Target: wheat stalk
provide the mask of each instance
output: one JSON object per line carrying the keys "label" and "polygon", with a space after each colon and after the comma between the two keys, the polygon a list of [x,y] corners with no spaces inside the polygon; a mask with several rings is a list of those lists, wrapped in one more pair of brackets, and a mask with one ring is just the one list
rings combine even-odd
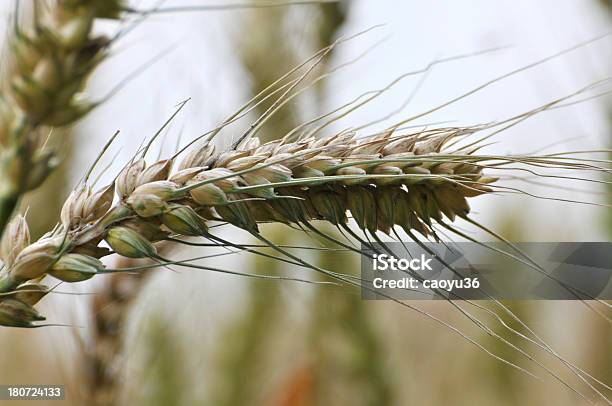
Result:
{"label": "wheat stalk", "polygon": [[0,190],[0,234],[4,229],[21,197],[24,193],[37,187],[45,180],[57,164],[54,151],[46,145],[46,137],[42,130],[45,127],[63,127],[73,123],[93,109],[97,104],[86,100],[80,93],[87,78],[106,54],[105,50],[110,43],[110,39],[92,34],[92,27],[95,20],[101,18],[118,18],[122,2],[118,0],[59,0],[54,7],[41,12],[39,3],[35,3],[35,20],[31,30],[23,30],[16,22],[14,32],[10,39],[10,49],[14,62],[0,98]]}
{"label": "wheat stalk", "polygon": [[[262,387],[269,379],[269,368],[276,369],[275,363],[269,359],[269,350],[275,352],[276,348],[273,343],[277,337],[277,327],[283,328],[284,306],[280,288],[262,289],[260,281],[249,282],[242,313],[223,332],[215,351],[221,354],[219,363],[215,367],[216,375],[229,384],[215,386],[210,398],[210,403],[221,406],[257,404],[262,402]],[[299,49],[295,41],[286,39],[287,31],[284,25],[291,16],[284,9],[270,10],[259,9],[249,13],[239,38],[240,60],[251,78],[253,95],[259,93],[289,70],[298,60]],[[347,4],[321,4],[308,11],[317,13],[308,28],[302,35],[303,41],[312,45],[314,49],[320,49],[333,42],[344,18]],[[273,115],[261,129],[260,142],[267,142],[289,133],[300,124],[298,120],[301,105],[296,103],[287,106]],[[267,275],[289,275],[283,263],[273,259],[261,256],[255,258],[251,266],[255,272]],[[299,230],[290,230],[280,225],[266,228],[266,235],[278,245],[286,244],[298,237]],[[262,115],[275,101],[269,100],[256,108],[255,115]],[[285,392],[281,383],[281,389],[276,384],[272,390],[275,399]],[[323,86],[313,89],[318,100],[323,98]],[[326,63],[320,63],[319,74],[323,74],[329,69]],[[315,252],[318,264],[322,255],[327,255],[328,251]],[[316,103],[307,103],[309,108],[317,108]],[[370,385],[365,385],[360,389],[370,391]],[[311,300],[317,303],[319,292],[317,288],[316,298]],[[282,404],[279,400],[267,402],[273,404]],[[327,268],[334,271],[339,267]],[[297,342],[297,348],[304,349]],[[333,58],[333,51],[328,57]]]}
{"label": "wheat stalk", "polygon": [[[124,344],[124,333],[131,309],[148,280],[149,273],[137,273],[135,274],[113,274],[99,290],[91,304],[92,328],[92,335],[89,342],[82,342],[83,349],[81,366],[85,373],[87,386],[85,396],[88,404],[99,406],[116,404],[120,390],[125,351]],[[135,266],[138,261],[130,258],[120,258],[117,266],[124,267]]]}

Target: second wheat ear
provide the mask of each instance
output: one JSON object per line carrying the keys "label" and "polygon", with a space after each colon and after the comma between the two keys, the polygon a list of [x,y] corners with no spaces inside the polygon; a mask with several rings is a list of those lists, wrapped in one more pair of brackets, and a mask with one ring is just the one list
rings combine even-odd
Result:
{"label": "second wheat ear", "polygon": [[45,146],[46,133],[42,130],[47,127],[62,127],[72,124],[92,110],[96,104],[86,99],[81,93],[88,78],[95,68],[106,56],[111,40],[103,36],[93,34],[92,30],[95,19],[117,19],[122,6],[122,0],[59,0],[56,7],[38,11],[30,28],[24,30],[16,22],[15,29],[10,38],[10,51],[13,58],[4,91],[0,99],[0,196],[0,233],[3,231],[22,195],[40,185],[54,169],[56,162],[54,151]]}

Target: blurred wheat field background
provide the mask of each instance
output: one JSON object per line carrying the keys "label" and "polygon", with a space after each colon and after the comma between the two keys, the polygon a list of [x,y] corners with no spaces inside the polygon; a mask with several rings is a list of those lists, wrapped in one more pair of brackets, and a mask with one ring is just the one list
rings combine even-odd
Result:
{"label": "blurred wheat field background", "polygon": [[[392,302],[362,300],[355,290],[240,278],[199,271],[157,269],[141,277],[103,275],[75,286],[61,285],[61,290],[80,294],[47,297],[41,304],[49,320],[78,327],[52,327],[28,330],[4,329],[0,335],[1,354],[0,383],[51,383],[67,385],[66,405],[413,405],[575,405],[588,403],[552,380],[538,381],[523,375],[483,353],[448,330]],[[29,219],[37,236],[54,225],[65,197],[115,130],[121,129],[119,148],[102,182],[111,180],[139,146],[143,137],[153,134],[181,100],[192,99],[156,146],[155,154],[165,157],[186,141],[214,127],[236,108],[305,58],[343,35],[351,35],[381,23],[386,25],[336,48],[317,73],[326,72],[369,51],[363,58],[332,75],[274,116],[262,129],[262,139],[275,140],[305,120],[334,109],[365,92],[383,87],[401,74],[421,68],[436,59],[503,46],[497,51],[438,65],[425,75],[406,79],[377,100],[328,128],[330,132],[368,123],[398,112],[367,131],[381,129],[390,123],[428,109],[501,74],[562,49],[610,31],[610,8],[598,1],[409,2],[357,0],[338,3],[240,10],[194,11],[152,15],[122,41],[89,80],[86,93],[99,98],[161,51],[164,55],[68,132],[62,165],[42,189],[28,197]],[[504,119],[565,95],[612,72],[612,48],[608,37],[517,75],[416,122],[420,125],[441,122],[466,125]],[[472,205],[480,220],[514,241],[610,241],[612,229],[604,220],[606,209],[510,196],[483,196]],[[509,302],[510,307],[564,356],[609,385],[612,368],[611,326],[578,302]],[[488,150],[492,153],[597,149],[610,144],[610,95],[560,109],[544,112],[503,133]],[[215,258],[215,265],[228,269],[278,275],[303,275],[305,271],[278,262],[242,254]],[[461,317],[448,304],[434,301],[418,304],[518,363],[517,356]],[[358,273],[358,259],[351,254],[324,251],[306,253],[308,260],[332,270]],[[279,225],[266,225],[263,232],[279,244],[306,244],[304,234]],[[594,186],[583,195],[558,182],[555,195],[588,200],[594,195],[610,200],[609,190]],[[245,232],[225,228],[219,235],[229,240],[255,243]],[[183,247],[172,251],[183,256],[206,255],[222,251]],[[250,121],[226,129],[220,142],[227,145]],[[14,5],[11,1],[0,4],[1,21],[7,22]],[[95,29],[113,34],[117,23],[104,22]],[[139,1],[131,6],[145,9],[155,6],[155,2]],[[194,5],[191,1],[171,0],[165,6]],[[538,185],[521,184],[527,191],[542,192]],[[247,119],[253,120],[268,107],[262,106]]]}

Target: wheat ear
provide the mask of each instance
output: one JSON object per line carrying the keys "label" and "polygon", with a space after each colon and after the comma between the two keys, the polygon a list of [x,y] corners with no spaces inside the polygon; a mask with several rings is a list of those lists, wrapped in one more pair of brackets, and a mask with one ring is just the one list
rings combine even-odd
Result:
{"label": "wheat ear", "polygon": [[55,154],[51,148],[45,146],[45,137],[41,130],[44,126],[60,127],[72,124],[91,110],[96,105],[84,99],[80,94],[86,80],[95,67],[103,58],[110,41],[107,37],[93,35],[92,30],[94,20],[101,18],[118,18],[121,7],[121,0],[59,0],[56,5],[42,12],[36,3],[34,23],[30,30],[24,30],[16,24],[10,40],[11,54],[14,60],[0,99],[0,190],[0,235],[9,220],[22,194],[37,187],[45,180],[56,164]]}
{"label": "wheat ear", "polygon": [[[213,146],[207,143],[191,150],[172,174],[172,160],[163,160],[148,166],[142,158],[128,165],[117,178],[116,185],[110,185],[94,193],[88,185],[82,183],[71,193],[62,210],[60,226],[30,245],[25,218],[18,216],[11,222],[2,242],[2,256],[5,266],[0,277],[0,291],[6,293],[0,304],[0,324],[26,326],[41,318],[31,306],[47,292],[44,286],[28,283],[48,274],[67,282],[86,280],[98,273],[109,272],[99,259],[112,251],[98,245],[104,239],[117,254],[131,258],[151,257],[163,261],[153,244],[172,236],[208,236],[208,221],[221,220],[257,234],[259,222],[278,222],[288,224],[308,224],[313,220],[326,220],[339,226],[346,226],[348,210],[361,228],[374,232],[378,230],[388,233],[396,225],[429,237],[434,235],[431,224],[445,215],[451,219],[469,213],[468,198],[492,191],[487,185],[496,179],[484,176],[479,166],[464,161],[471,156],[469,151],[448,156],[439,154],[447,141],[464,134],[466,130],[441,129],[401,136],[390,134],[358,140],[352,132],[321,140],[309,139],[295,142],[275,141],[259,145],[257,138],[249,138],[240,148],[216,154]],[[25,300],[23,291],[29,292]]]}

